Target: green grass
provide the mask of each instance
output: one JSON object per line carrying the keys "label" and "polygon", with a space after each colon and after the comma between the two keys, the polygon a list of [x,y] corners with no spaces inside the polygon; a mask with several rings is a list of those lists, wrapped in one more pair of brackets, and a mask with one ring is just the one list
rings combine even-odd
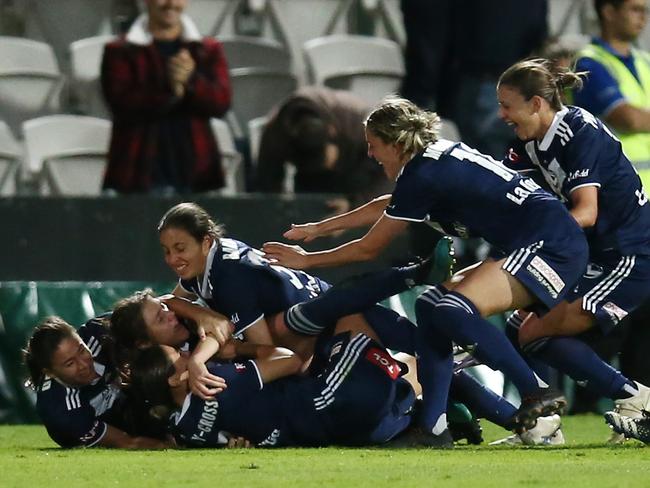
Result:
{"label": "green grass", "polygon": [[[475,447],[461,446],[451,451],[329,448],[323,449],[234,450],[124,451],[97,449],[64,450],[56,448],[41,426],[0,426],[0,487],[136,486],[140,488],[170,486],[194,487],[199,486],[239,488],[276,486],[299,488],[310,486],[328,487],[447,487],[562,487],[650,487],[650,450],[641,443],[630,441],[623,446],[611,447],[604,444],[609,432],[601,416],[565,417],[563,429],[568,442],[566,446],[555,448],[518,448],[482,446]],[[498,427],[484,422],[486,442],[503,437],[506,433]]]}

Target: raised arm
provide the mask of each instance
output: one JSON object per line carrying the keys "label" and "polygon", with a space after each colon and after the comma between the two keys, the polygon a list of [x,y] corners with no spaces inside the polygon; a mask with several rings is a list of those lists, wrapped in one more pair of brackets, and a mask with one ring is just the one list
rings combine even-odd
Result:
{"label": "raised arm", "polygon": [[381,216],[391,198],[390,193],[376,198],[371,201],[348,212],[328,218],[316,223],[298,224],[292,224],[292,228],[283,235],[286,239],[308,242],[318,237],[327,235],[337,231],[369,226],[376,222]]}
{"label": "raised arm", "polygon": [[383,215],[368,232],[362,238],[351,241],[335,248],[321,251],[307,252],[299,246],[279,243],[275,242],[265,243],[262,249],[270,260],[284,266],[296,269],[305,269],[315,267],[337,266],[345,263],[371,260],[380,254],[396,235],[404,231],[408,225],[406,221],[394,219]]}

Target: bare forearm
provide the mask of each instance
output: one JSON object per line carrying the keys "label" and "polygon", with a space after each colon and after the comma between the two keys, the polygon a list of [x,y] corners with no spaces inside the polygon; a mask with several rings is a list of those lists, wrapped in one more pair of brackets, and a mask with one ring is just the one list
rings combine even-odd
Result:
{"label": "bare forearm", "polygon": [[620,132],[650,132],[650,110],[634,106],[624,103],[615,108],[609,113],[605,119],[607,123],[611,125],[616,130]]}
{"label": "bare forearm", "polygon": [[325,234],[336,231],[373,225],[381,216],[392,196],[389,194],[377,198],[369,202],[346,213],[326,219],[316,224],[320,233]]}

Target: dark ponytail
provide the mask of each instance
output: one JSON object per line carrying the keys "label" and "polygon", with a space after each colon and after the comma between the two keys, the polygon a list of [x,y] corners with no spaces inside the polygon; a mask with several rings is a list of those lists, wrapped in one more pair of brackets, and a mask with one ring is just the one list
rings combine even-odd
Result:
{"label": "dark ponytail", "polygon": [[29,378],[26,385],[35,389],[42,383],[45,375],[44,370],[50,369],[53,355],[63,340],[72,337],[76,334],[76,329],[58,316],[51,316],[43,320],[34,330],[26,346],[22,351],[24,363],[28,370]]}

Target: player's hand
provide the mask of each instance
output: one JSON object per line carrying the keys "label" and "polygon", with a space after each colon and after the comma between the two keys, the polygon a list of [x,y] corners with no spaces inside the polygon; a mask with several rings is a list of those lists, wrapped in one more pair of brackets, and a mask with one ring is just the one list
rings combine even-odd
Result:
{"label": "player's hand", "polygon": [[205,400],[213,400],[217,394],[221,393],[227,386],[224,379],[210,373],[204,363],[195,360],[191,356],[188,361],[189,385],[192,393]]}
{"label": "player's hand", "polygon": [[304,269],[308,267],[308,254],[302,247],[295,245],[290,245],[277,242],[268,242],[263,245],[262,248],[266,258],[271,261],[271,263],[295,269]]}
{"label": "player's hand", "polygon": [[208,334],[216,339],[220,346],[222,346],[229,340],[230,340],[234,331],[234,325],[228,319],[221,315],[215,313],[208,309],[205,310],[196,321],[196,331],[200,340],[204,340]]}
{"label": "player's hand", "polygon": [[228,448],[249,448],[253,447],[250,442],[250,441],[242,437],[237,437],[233,436],[228,439],[228,442],[226,446]]}
{"label": "player's hand", "polygon": [[307,223],[305,224],[292,224],[290,230],[286,231],[282,236],[288,239],[295,241],[300,241],[309,242],[322,235],[318,229],[317,224],[313,223]]}

